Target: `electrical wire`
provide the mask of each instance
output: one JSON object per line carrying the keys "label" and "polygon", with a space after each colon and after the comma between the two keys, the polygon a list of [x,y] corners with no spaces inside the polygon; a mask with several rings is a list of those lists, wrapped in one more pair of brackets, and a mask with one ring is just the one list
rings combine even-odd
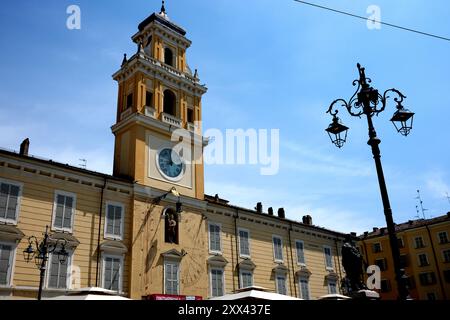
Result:
{"label": "electrical wire", "polygon": [[304,4],[322,9],[345,15],[373,22],[399,29],[423,35],[430,37],[436,38],[441,40],[450,41],[450,38],[448,38],[429,33],[424,32],[417,30],[408,28],[393,24],[361,16],[347,12],[335,9],[329,7],[323,6],[308,2],[299,0],[293,0],[296,2]]}

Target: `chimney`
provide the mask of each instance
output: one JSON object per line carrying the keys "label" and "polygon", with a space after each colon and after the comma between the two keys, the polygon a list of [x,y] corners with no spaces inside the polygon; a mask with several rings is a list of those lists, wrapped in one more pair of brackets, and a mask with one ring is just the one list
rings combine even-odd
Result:
{"label": "chimney", "polygon": [[30,140],[27,138],[21,143],[20,148],[20,155],[27,156],[28,156],[29,152],[29,150]]}
{"label": "chimney", "polygon": [[378,232],[379,230],[379,228],[377,227],[373,227],[373,232]]}
{"label": "chimney", "polygon": [[386,228],[381,228],[380,231],[381,235],[384,235],[386,230]]}
{"label": "chimney", "polygon": [[262,214],[263,208],[262,203],[260,202],[258,202],[255,209],[256,209],[256,210],[258,214]]}
{"label": "chimney", "polygon": [[364,237],[367,237],[369,234],[370,233],[366,231],[365,233],[364,231]]}
{"label": "chimney", "polygon": [[302,220],[303,224],[310,225],[312,225],[312,217],[309,215],[305,215],[307,216],[303,216]]}
{"label": "chimney", "polygon": [[353,237],[356,237],[357,236],[356,232],[352,232],[349,234]]}
{"label": "chimney", "polygon": [[450,212],[447,212],[447,218],[450,218]]}
{"label": "chimney", "polygon": [[285,219],[285,212],[284,208],[279,208],[278,211],[278,217],[284,219]]}
{"label": "chimney", "polygon": [[268,210],[268,214],[271,216],[275,215],[274,214],[273,208],[271,207],[269,207]]}

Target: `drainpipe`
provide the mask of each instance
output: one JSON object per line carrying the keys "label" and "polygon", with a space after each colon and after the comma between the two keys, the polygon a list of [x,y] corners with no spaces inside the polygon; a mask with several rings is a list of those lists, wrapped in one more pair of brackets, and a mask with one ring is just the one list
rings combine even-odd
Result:
{"label": "drainpipe", "polygon": [[295,284],[295,275],[294,264],[292,247],[291,234],[291,233],[293,230],[292,226],[292,222],[290,222],[290,227],[288,232],[289,244],[290,251],[291,257],[291,262],[293,278],[292,279],[292,283],[290,282],[290,289],[292,293],[292,284],[293,283],[295,297],[297,297],[297,287]]}
{"label": "drainpipe", "polygon": [[439,266],[438,261],[435,250],[432,238],[431,233],[427,224],[425,226],[427,230],[430,242],[432,249],[434,259],[438,275],[438,278],[439,282],[444,298],[443,300],[447,300],[445,289],[443,285],[443,283]]}
{"label": "drainpipe", "polygon": [[[339,238],[335,238],[334,241],[335,241],[335,245],[337,256],[338,262],[339,276],[342,283],[342,277],[341,264],[339,256],[338,239]],[[339,290],[341,288],[340,284],[339,286]]]}
{"label": "drainpipe", "polygon": [[[238,288],[240,288],[241,287],[240,278],[239,256],[238,245],[238,237],[237,220],[239,217],[239,213],[237,208],[236,211],[236,215],[234,215],[235,236],[235,240],[236,256],[236,264],[238,283]],[[234,286],[234,282],[233,280],[233,284]]]}
{"label": "drainpipe", "polygon": [[100,251],[101,231],[101,225],[102,219],[104,191],[106,187],[107,182],[107,178],[105,176],[104,181],[104,183],[102,187],[100,204],[99,213],[99,218],[98,233],[97,252],[96,271],[96,277],[95,286],[98,287],[99,275],[99,269],[100,255]]}

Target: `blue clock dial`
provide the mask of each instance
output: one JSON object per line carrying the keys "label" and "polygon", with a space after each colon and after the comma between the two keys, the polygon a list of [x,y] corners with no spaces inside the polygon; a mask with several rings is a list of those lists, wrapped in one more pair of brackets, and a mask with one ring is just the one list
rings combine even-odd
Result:
{"label": "blue clock dial", "polygon": [[182,174],[183,170],[183,163],[181,157],[174,150],[167,148],[160,151],[157,161],[158,161],[159,167],[164,174],[165,175],[170,178],[177,178]]}

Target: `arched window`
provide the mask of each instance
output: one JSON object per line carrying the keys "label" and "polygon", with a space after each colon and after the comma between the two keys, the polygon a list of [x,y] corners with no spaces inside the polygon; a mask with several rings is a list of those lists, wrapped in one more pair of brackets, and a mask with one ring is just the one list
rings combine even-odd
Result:
{"label": "arched window", "polygon": [[165,48],[164,53],[164,63],[171,66],[174,66],[173,55],[173,53],[171,49],[169,48]]}
{"label": "arched window", "polygon": [[176,97],[174,93],[170,90],[165,90],[164,92],[163,111],[165,113],[174,116],[176,116]]}
{"label": "arched window", "polygon": [[171,243],[178,244],[178,214],[173,209],[169,208],[165,210],[165,242],[167,243]]}

